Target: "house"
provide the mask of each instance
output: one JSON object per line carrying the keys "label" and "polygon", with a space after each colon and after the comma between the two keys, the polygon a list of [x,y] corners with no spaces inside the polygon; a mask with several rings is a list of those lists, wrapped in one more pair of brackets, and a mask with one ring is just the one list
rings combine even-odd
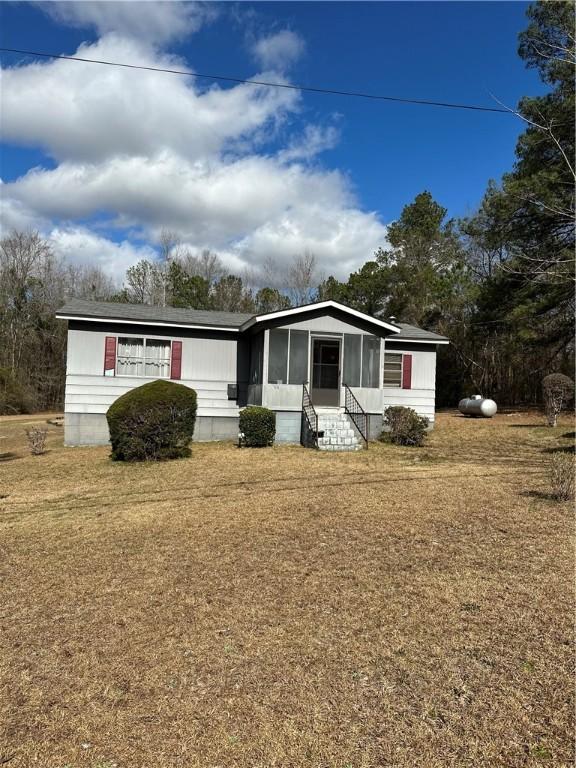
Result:
{"label": "house", "polygon": [[259,315],[89,301],[72,299],[56,315],[68,323],[68,337],[65,405],[65,444],[70,445],[107,444],[109,437],[105,413],[117,397],[151,379],[168,378],[196,389],[198,406],[195,440],[237,439],[239,408],[248,404],[267,406],[276,412],[277,442],[296,442],[330,449],[355,448],[381,432],[383,410],[390,405],[406,405],[434,422],[436,347],[449,343],[445,337],[408,325],[373,317],[331,300]]}

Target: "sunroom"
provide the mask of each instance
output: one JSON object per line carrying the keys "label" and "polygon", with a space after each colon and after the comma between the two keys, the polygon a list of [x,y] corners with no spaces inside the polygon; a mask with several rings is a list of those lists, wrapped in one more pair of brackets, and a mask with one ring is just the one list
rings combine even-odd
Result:
{"label": "sunroom", "polygon": [[402,361],[386,360],[386,337],[397,335],[401,330],[396,326],[340,306],[332,302],[326,302],[329,306],[302,307],[256,318],[252,325],[248,402],[277,410],[301,410],[304,385],[315,408],[336,409],[344,406],[346,389],[349,388],[365,410],[377,412],[381,410],[385,375],[390,380],[394,377],[393,366],[398,368],[395,386],[402,386]]}

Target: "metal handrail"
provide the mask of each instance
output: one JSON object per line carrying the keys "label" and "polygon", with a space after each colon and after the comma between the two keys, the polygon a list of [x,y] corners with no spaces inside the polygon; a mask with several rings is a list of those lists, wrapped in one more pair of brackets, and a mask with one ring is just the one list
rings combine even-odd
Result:
{"label": "metal handrail", "polygon": [[303,383],[302,404],[301,427],[301,444],[306,447],[318,448],[318,417],[310,396],[307,386]]}
{"label": "metal handrail", "polygon": [[345,396],[345,412],[350,418],[356,427],[366,446],[368,449],[369,427],[369,416],[364,410],[353,393],[348,385],[344,384]]}

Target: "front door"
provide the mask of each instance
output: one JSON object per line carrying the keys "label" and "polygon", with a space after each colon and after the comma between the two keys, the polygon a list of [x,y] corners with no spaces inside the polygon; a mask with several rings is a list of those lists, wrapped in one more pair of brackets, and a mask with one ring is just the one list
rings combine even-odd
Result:
{"label": "front door", "polygon": [[311,398],[314,406],[330,406],[335,407],[339,406],[340,394],[340,366],[341,352],[340,347],[341,343],[340,339],[312,338],[312,375]]}

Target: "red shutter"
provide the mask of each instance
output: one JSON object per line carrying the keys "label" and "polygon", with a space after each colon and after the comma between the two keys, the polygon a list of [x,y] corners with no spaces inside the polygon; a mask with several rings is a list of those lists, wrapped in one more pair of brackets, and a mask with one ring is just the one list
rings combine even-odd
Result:
{"label": "red shutter", "polygon": [[104,376],[115,376],[116,358],[116,337],[106,337],[105,342],[104,369]]}
{"label": "red shutter", "polygon": [[411,389],[412,369],[412,354],[403,354],[402,381],[402,389]]}
{"label": "red shutter", "polygon": [[172,341],[171,360],[171,379],[181,379],[182,344],[182,341]]}

